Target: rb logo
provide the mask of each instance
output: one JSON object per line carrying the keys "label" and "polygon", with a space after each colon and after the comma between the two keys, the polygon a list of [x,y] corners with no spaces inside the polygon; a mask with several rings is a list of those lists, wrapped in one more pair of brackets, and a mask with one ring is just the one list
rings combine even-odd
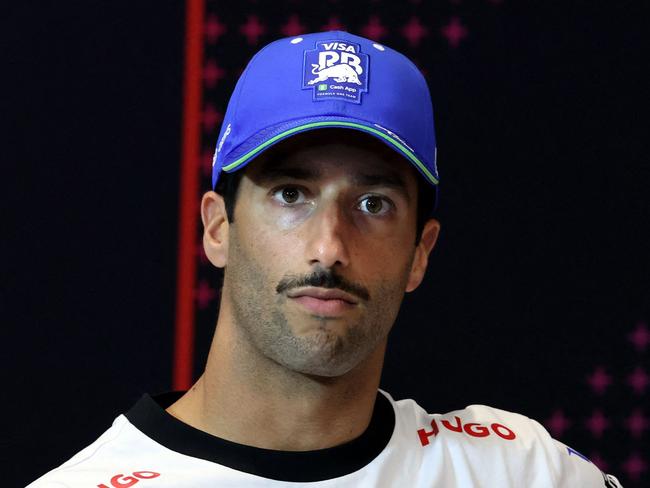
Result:
{"label": "rb logo", "polygon": [[361,92],[367,92],[368,86],[368,55],[360,52],[360,45],[333,40],[318,42],[315,50],[306,50],[304,54],[303,89],[316,88],[313,92],[313,101],[337,99],[355,103],[361,103]]}

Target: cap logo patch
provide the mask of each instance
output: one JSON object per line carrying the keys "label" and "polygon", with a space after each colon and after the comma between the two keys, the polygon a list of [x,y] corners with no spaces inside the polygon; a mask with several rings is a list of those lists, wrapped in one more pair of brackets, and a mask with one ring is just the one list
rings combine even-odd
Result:
{"label": "cap logo patch", "polygon": [[341,100],[356,103],[361,103],[361,93],[368,91],[368,74],[369,56],[361,52],[358,44],[333,40],[317,42],[315,50],[304,50],[303,82],[302,89],[313,89],[313,101],[330,100]]}

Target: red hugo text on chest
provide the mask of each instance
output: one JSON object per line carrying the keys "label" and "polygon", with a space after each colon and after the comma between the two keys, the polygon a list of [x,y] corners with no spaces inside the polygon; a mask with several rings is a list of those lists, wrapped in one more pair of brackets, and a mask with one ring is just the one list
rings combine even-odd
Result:
{"label": "red hugo text on chest", "polygon": [[132,475],[117,474],[110,479],[110,485],[104,484],[102,483],[97,485],[98,488],[126,488],[131,487],[138,483],[142,480],[146,480],[156,478],[160,476],[160,473],[149,471],[138,471],[131,474]]}
{"label": "red hugo text on chest", "polygon": [[[487,437],[494,434],[503,439],[508,440],[512,440],[516,438],[516,434],[509,428],[499,423],[493,423],[488,427],[478,423],[469,423],[463,424],[460,417],[455,416],[453,423],[443,418],[440,422],[444,428],[452,432],[461,433],[474,437]],[[419,429],[417,432],[422,446],[429,445],[429,437],[438,435],[440,431],[437,420],[432,418],[431,423],[431,430]]]}

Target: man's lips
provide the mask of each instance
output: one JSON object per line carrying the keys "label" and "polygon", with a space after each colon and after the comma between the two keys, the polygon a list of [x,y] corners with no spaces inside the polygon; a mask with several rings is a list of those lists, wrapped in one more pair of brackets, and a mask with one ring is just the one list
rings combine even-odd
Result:
{"label": "man's lips", "polygon": [[312,287],[307,287],[305,288],[301,288],[289,291],[287,295],[291,298],[295,298],[304,296],[311,297],[322,300],[341,300],[353,304],[359,303],[357,299],[351,295],[339,289],[335,289]]}
{"label": "man's lips", "polygon": [[292,290],[287,293],[288,297],[292,299],[316,315],[325,316],[336,316],[352,309],[358,304],[358,300],[351,295],[339,289],[329,289],[313,287],[305,288]]}

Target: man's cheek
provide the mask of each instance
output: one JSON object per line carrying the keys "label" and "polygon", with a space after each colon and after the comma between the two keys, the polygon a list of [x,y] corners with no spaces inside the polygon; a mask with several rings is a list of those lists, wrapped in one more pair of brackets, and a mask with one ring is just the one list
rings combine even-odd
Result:
{"label": "man's cheek", "polygon": [[376,279],[381,276],[392,276],[402,274],[403,270],[410,267],[413,254],[406,254],[404,244],[399,248],[392,248],[388,249],[374,246],[366,246],[355,253],[357,260],[357,264],[361,264],[366,273],[365,273],[369,279]]}
{"label": "man's cheek", "polygon": [[264,213],[263,217],[260,221],[264,227],[271,231],[282,233],[293,231],[297,231],[307,220],[313,212],[313,207],[309,205],[301,205],[303,206],[293,207],[270,206]]}

